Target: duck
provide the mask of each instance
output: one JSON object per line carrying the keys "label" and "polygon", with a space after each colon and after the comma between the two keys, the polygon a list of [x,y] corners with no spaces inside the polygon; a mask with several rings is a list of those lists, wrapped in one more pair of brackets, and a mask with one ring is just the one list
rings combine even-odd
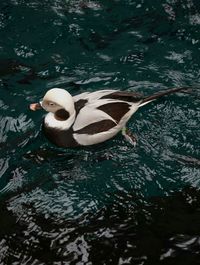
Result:
{"label": "duck", "polygon": [[176,88],[168,89],[146,97],[135,92],[115,90],[100,90],[93,92],[86,92],[73,96],[66,90],[62,88],[53,88],[48,90],[40,102],[30,104],[29,108],[33,111],[42,109],[49,113],[44,117],[42,129],[47,139],[56,146],[66,148],[70,148],[84,146],[89,146],[102,143],[114,137],[120,132],[128,139],[129,135],[126,131],[126,124],[135,112],[140,108],[151,102],[156,100],[161,97],[184,90],[186,88]]}

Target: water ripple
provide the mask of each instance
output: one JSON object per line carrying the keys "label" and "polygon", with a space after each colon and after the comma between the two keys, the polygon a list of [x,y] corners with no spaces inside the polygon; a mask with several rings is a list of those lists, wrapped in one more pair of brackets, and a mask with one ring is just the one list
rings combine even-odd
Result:
{"label": "water ripple", "polygon": [[[0,264],[145,264],[175,264],[194,265],[199,264],[199,204],[200,200],[199,119],[199,74],[199,26],[198,1],[179,1],[165,0],[153,2],[143,1],[124,1],[30,0],[11,0],[0,4],[0,86],[1,93],[0,106],[0,142],[1,147],[0,168],[0,228]],[[137,138],[137,144],[134,149],[120,134],[112,140],[102,145],[74,150],[56,148],[48,142],[41,132],[41,124],[44,112],[29,112],[28,105],[40,99],[47,90],[53,87],[62,87],[67,89],[74,95],[83,92],[114,88],[119,90],[136,92],[147,95],[175,86],[193,87],[193,91],[169,96],[141,108],[128,123],[128,127]]]}

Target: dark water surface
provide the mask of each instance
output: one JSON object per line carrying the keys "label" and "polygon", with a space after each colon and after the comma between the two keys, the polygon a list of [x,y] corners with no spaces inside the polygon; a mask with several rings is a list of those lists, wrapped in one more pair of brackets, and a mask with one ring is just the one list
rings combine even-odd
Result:
{"label": "dark water surface", "polygon": [[[2,0],[0,4],[0,142],[1,149],[0,160],[0,264],[56,264],[116,264],[155,265],[160,264],[193,265],[200,264],[200,125],[200,94],[198,89],[200,82],[200,0],[157,0],[153,1],[141,0],[80,1],[76,0]],[[32,113],[28,108],[29,104],[41,98],[47,90],[53,87],[63,87],[74,95],[82,92],[110,88],[140,92],[147,95],[169,88],[178,86],[189,86],[194,88],[192,93],[179,93],[153,103],[139,110],[129,123],[129,127],[137,136],[137,145],[134,149],[120,135],[108,143],[86,149],[74,150],[57,148],[47,142],[41,132],[41,122],[44,112]]]}

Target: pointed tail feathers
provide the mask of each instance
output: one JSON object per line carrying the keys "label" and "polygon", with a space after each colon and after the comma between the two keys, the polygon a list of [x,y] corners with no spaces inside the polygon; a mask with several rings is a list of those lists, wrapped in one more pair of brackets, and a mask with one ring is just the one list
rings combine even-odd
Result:
{"label": "pointed tail feathers", "polygon": [[147,97],[142,100],[139,106],[140,107],[141,107],[161,97],[175,93],[181,91],[183,91],[189,88],[185,88],[181,87],[183,88],[178,88],[168,89],[164,91],[159,92],[153,95]]}

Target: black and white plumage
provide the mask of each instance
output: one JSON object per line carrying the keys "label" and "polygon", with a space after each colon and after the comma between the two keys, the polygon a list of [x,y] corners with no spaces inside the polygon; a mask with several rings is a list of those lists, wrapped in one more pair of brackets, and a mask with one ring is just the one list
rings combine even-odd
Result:
{"label": "black and white plumage", "polygon": [[130,118],[139,108],[160,97],[177,92],[184,89],[178,88],[170,89],[145,98],[137,93],[129,92],[125,92],[114,90],[102,90],[90,93],[86,92],[73,97],[65,90],[60,88],[53,88],[46,93],[43,99],[40,103],[34,103],[30,105],[30,110],[35,110],[41,108],[49,112],[44,118],[43,129],[46,136],[51,142],[60,147],[70,147],[94,145],[110,139],[123,129]]}

